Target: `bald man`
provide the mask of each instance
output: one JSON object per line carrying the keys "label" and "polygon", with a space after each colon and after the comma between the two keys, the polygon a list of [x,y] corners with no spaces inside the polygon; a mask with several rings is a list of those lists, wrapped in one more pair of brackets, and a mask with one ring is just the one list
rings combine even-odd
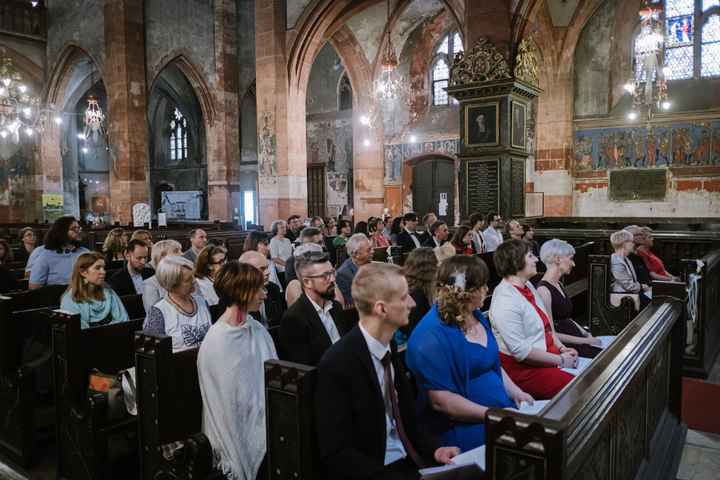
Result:
{"label": "bald man", "polygon": [[346,472],[351,472],[354,480],[418,480],[418,470],[433,462],[446,464],[461,451],[455,447],[441,447],[418,428],[414,408],[414,395],[402,363],[397,356],[392,354],[391,341],[397,329],[408,324],[408,314],[415,304],[408,292],[408,285],[399,266],[382,263],[372,263],[360,267],[352,282],[352,297],[359,314],[359,324],[327,350],[317,367],[317,383],[315,399],[317,436],[321,458],[331,478],[350,478]]}
{"label": "bald man", "polygon": [[251,265],[257,269],[263,274],[267,296],[258,312],[250,312],[250,315],[267,328],[279,325],[283,314],[287,308],[283,294],[278,286],[269,281],[270,275],[268,259],[256,251],[247,251],[240,256],[239,262]]}

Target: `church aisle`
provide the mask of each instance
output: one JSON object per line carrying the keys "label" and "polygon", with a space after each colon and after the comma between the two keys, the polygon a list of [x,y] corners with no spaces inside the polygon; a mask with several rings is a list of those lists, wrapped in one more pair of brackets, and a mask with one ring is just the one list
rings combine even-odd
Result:
{"label": "church aisle", "polygon": [[688,430],[686,440],[686,442],[677,476],[677,480],[720,480],[720,435],[693,430]]}

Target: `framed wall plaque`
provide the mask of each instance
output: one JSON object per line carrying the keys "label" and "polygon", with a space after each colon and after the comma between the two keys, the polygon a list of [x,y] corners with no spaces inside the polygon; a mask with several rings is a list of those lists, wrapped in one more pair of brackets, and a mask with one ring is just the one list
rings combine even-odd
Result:
{"label": "framed wall plaque", "polygon": [[511,147],[526,150],[526,129],[527,105],[513,100],[511,103]]}
{"label": "framed wall plaque", "polygon": [[500,107],[499,102],[491,102],[493,103],[469,104],[465,107],[464,136],[465,134],[464,142],[466,147],[494,146],[499,144],[500,138],[500,123],[499,119],[500,111]]}

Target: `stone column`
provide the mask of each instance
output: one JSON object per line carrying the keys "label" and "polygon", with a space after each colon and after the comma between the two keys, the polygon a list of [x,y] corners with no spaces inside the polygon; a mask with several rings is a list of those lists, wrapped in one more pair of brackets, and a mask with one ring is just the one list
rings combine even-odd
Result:
{"label": "stone column", "polygon": [[237,13],[237,2],[233,0],[215,0],[214,7],[215,49],[215,60],[217,80],[214,87],[215,116],[208,131],[208,180],[209,220],[232,220],[234,208],[240,208],[239,188],[240,178],[239,115],[238,90]]}
{"label": "stone column", "polygon": [[259,223],[266,225],[278,218],[286,218],[292,213],[303,215],[307,213],[307,200],[305,92],[299,92],[288,78],[285,38],[285,0],[256,0],[256,61],[258,128]]}
{"label": "stone column", "polygon": [[132,205],[139,202],[149,203],[148,173],[148,135],[146,69],[144,35],[144,0],[106,0],[104,5],[106,66],[104,82],[108,96],[107,126],[110,150],[110,206],[113,221],[128,223],[132,217]]}

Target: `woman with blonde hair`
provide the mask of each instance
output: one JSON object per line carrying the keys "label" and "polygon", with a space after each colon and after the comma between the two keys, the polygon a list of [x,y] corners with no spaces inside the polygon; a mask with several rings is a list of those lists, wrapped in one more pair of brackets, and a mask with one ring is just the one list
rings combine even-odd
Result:
{"label": "woman with blonde hair", "polygon": [[405,343],[415,327],[430,309],[435,299],[436,281],[436,275],[438,268],[438,263],[433,249],[426,247],[421,247],[410,252],[403,266],[403,272],[408,284],[408,290],[416,305],[410,312],[408,325],[401,327],[396,335],[396,339],[400,345]]}
{"label": "woman with blonde hair", "polygon": [[227,250],[224,246],[208,245],[199,253],[196,262],[194,275],[200,294],[207,302],[210,307],[219,303],[219,299],[213,285],[216,274],[225,263],[227,254]]}
{"label": "woman with blonde hair", "polygon": [[113,228],[107,235],[104,241],[102,250],[107,262],[109,263],[113,261],[124,261],[124,253],[125,245],[123,242],[123,234],[124,232],[122,228]]}
{"label": "woman with blonde hair", "polygon": [[200,388],[203,402],[202,432],[207,436],[213,451],[214,464],[227,478],[249,480],[266,477],[260,471],[266,451],[266,430],[264,364],[267,360],[278,358],[271,336],[265,328],[248,313],[259,310],[266,297],[263,273],[251,265],[232,261],[226,263],[216,275],[215,288],[222,303],[227,306],[225,312],[209,330],[199,350],[197,363]]}
{"label": "woman with blonde hair", "polygon": [[[143,304],[146,312],[149,313],[152,306],[154,305],[168,293],[159,283],[155,275],[143,280]],[[175,240],[162,240],[153,246],[150,265],[155,270],[162,259],[168,256],[182,255],[182,247],[180,243]]]}
{"label": "woman with blonde hair", "polygon": [[172,337],[173,350],[195,347],[201,343],[209,329],[211,324],[211,318],[207,303],[202,296],[195,293],[193,270],[195,265],[189,260],[179,255],[170,255],[162,259],[157,267],[155,276],[161,288],[168,293],[150,308],[144,327],[145,331],[159,335],[166,335]]}
{"label": "woman with blonde hair", "polygon": [[81,315],[81,329],[128,321],[128,314],[121,300],[115,292],[105,284],[105,260],[102,254],[95,252],[80,254],[74,266],[68,290],[62,295],[60,309]]}
{"label": "woman with blonde hair", "polygon": [[463,452],[485,444],[485,417],[489,408],[503,408],[519,406],[521,402],[533,403],[533,398],[518,387],[503,370],[500,363],[499,348],[488,320],[480,310],[487,294],[488,268],[481,259],[471,256],[455,256],[446,260],[440,265],[437,275],[436,303],[411,334],[406,355],[407,365],[413,372],[426,399],[425,422],[441,440],[441,444],[457,445]]}

